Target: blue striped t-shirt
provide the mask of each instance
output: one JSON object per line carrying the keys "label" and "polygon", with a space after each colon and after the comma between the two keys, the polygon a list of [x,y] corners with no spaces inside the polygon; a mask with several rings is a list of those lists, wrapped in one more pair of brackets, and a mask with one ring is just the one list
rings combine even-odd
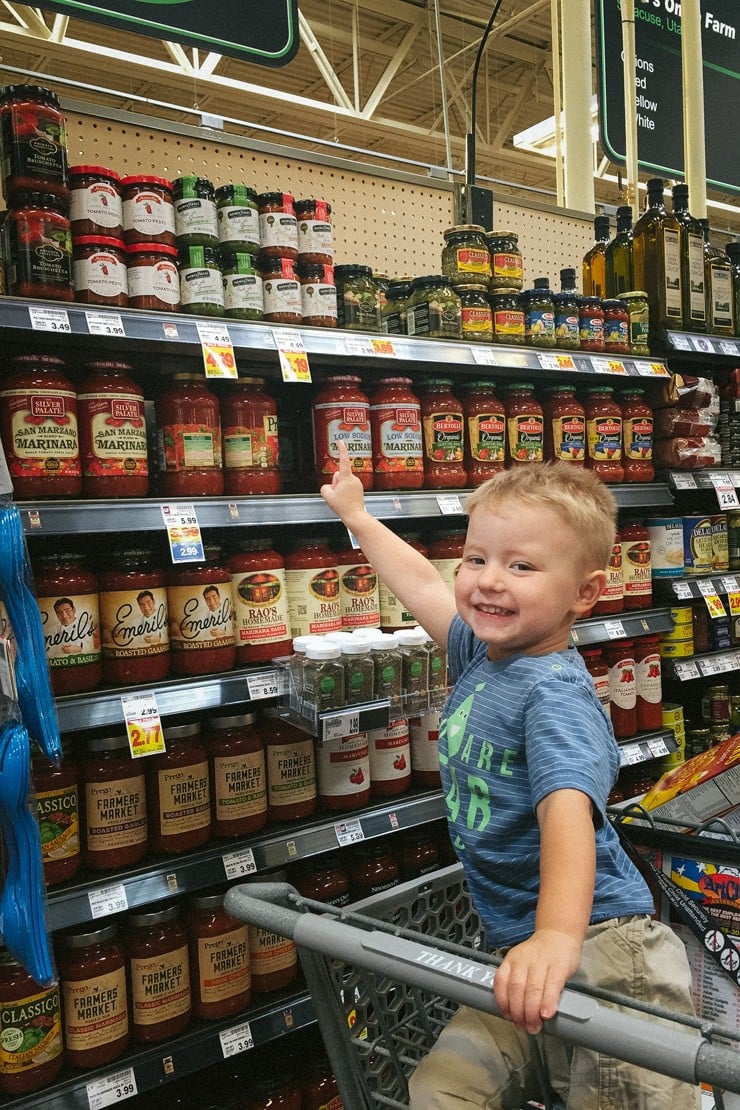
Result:
{"label": "blue striped t-shirt", "polygon": [[619,754],[608,719],[595,694],[592,682],[578,651],[570,650],[539,656],[515,655],[499,663],[487,659],[487,647],[457,615],[451,626],[448,643],[448,664],[455,685],[443,715],[439,738],[441,775],[452,839],[465,870],[468,886],[493,948],[519,943],[533,933],[539,882],[539,828],[534,810],[543,797],[557,789],[578,789],[592,800],[596,841],[596,881],[591,923],[622,915],[654,912],[653,900],[642,877],[625,854],[605,814],[606,800],[619,769]]}

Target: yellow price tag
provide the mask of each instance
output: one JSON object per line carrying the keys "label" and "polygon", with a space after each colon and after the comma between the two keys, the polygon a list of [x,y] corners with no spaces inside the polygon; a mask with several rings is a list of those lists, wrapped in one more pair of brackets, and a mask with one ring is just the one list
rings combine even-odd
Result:
{"label": "yellow price tag", "polygon": [[651,363],[650,366],[652,372],[655,376],[666,377],[670,377],[670,372],[665,364],[661,363]]}
{"label": "yellow price tag", "polygon": [[395,357],[397,353],[391,339],[379,339],[371,338],[370,342],[374,353],[378,355],[390,357]]}
{"label": "yellow price tag", "polygon": [[137,758],[162,753],[166,750],[159,712],[154,692],[141,694],[122,695],[121,700],[126,729],[132,758]]}
{"label": "yellow price tag", "polygon": [[627,373],[625,365],[621,360],[609,360],[609,368],[610,372],[618,374],[625,374]]}
{"label": "yellow price tag", "polygon": [[222,345],[203,344],[202,349],[206,378],[237,378],[237,370],[233,347]]}
{"label": "yellow price tag", "polygon": [[285,382],[294,382],[311,383],[311,374],[307,355],[305,352],[287,351],[281,349],[279,353],[282,377]]}
{"label": "yellow price tag", "polygon": [[740,592],[731,592],[727,595],[729,603],[731,616],[736,616],[740,615]]}
{"label": "yellow price tag", "polygon": [[704,599],[711,618],[720,617],[727,616],[725,608],[720,598],[717,594],[705,594]]}

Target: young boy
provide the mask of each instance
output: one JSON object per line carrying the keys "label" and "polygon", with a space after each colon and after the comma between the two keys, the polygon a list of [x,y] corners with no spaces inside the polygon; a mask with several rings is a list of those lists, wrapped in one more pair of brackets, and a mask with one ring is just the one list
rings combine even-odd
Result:
{"label": "young boy", "polygon": [[[440,729],[440,766],[451,834],[491,948],[506,954],[493,982],[496,1002],[507,1021],[464,1008],[458,1012],[410,1080],[412,1110],[515,1109],[539,1092],[533,1035],[555,1014],[566,979],[583,982],[678,1011],[692,1013],[689,967],[682,944],[667,927],[650,919],[654,902],[645,883],[623,851],[604,811],[619,765],[618,747],[580,655],[567,644],[573,621],[589,612],[601,593],[615,532],[616,504],[608,488],[586,470],[561,463],[528,465],[498,474],[467,498],[468,530],[454,598],[428,561],[365,511],[363,491],[342,445],[339,471],[320,492],[356,538],[380,576],[437,642],[447,647],[450,675],[455,684]],[[546,1036],[543,1040],[552,1086],[572,1110],[699,1110],[699,1089]]]}

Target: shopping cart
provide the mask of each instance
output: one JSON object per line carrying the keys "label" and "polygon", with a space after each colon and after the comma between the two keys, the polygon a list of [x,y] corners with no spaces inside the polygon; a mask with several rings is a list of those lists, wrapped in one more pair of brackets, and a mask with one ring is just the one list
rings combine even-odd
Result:
{"label": "shopping cart", "polygon": [[[460,1004],[497,1014],[492,988],[497,960],[481,950],[482,927],[464,883],[462,869],[458,863],[340,910],[301,896],[287,883],[234,886],[226,895],[226,909],[238,919],[295,939],[321,1030],[347,1110],[408,1107],[408,1078]],[[547,1023],[547,1031],[566,1041],[612,1055],[678,1079],[740,1093],[740,1044],[718,1044],[713,1037],[740,1041],[734,1032],[682,1017],[656,1025],[650,1020],[667,1014],[640,1003],[636,1012],[615,1011],[584,991],[564,990],[557,1016]],[[629,1006],[629,1000],[598,992],[599,996]],[[549,1092],[543,1088],[542,1102],[550,1106]]]}

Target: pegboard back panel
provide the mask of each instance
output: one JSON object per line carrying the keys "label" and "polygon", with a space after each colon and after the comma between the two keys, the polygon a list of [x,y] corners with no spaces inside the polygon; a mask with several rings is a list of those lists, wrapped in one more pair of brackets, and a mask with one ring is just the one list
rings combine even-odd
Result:
{"label": "pegboard back panel", "polygon": [[[67,121],[70,164],[106,165],[122,174],[153,174],[171,179],[188,173],[204,176],[217,185],[242,180],[260,192],[273,190],[289,192],[298,197],[320,197],[332,204],[336,261],[368,263],[376,273],[415,275],[439,272],[444,229],[454,224],[452,191],[446,183],[403,180],[311,161],[309,155],[300,158],[283,156],[218,139],[124,121],[69,111]],[[515,205],[494,200],[495,226],[517,230],[525,264],[525,285],[539,275],[550,275],[552,287],[559,288],[559,269],[574,264],[580,274],[580,259],[593,241],[592,221],[556,211]]]}

